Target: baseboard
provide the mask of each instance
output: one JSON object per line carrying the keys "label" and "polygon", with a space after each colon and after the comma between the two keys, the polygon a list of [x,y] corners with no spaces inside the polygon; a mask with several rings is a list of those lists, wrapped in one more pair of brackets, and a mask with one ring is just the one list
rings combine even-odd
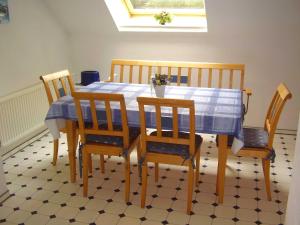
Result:
{"label": "baseboard", "polygon": [[[297,130],[283,129],[277,129],[275,133],[276,134],[291,135],[295,135],[296,137],[297,133]],[[248,128],[257,128],[262,129],[262,127],[246,126],[243,127]]]}
{"label": "baseboard", "polygon": [[7,200],[10,196],[8,189],[7,191],[0,195],[0,203],[2,203]]}
{"label": "baseboard", "polygon": [[16,145],[14,146],[16,147],[12,148],[2,155],[2,159],[4,160],[15,154],[19,151],[23,149],[25,147],[39,139],[47,133],[49,132],[47,128],[46,130],[45,127],[42,127],[35,132],[23,139],[21,143],[18,144],[20,145]]}
{"label": "baseboard", "polygon": [[293,130],[283,129],[277,129],[276,132],[276,134],[293,135],[296,136],[297,134],[297,130]]}

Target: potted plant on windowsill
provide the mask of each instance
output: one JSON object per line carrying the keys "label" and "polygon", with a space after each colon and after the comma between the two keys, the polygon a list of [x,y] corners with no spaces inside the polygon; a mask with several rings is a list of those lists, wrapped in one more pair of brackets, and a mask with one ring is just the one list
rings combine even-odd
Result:
{"label": "potted plant on windowsill", "polygon": [[165,90],[165,86],[169,83],[168,75],[164,74],[155,74],[155,77],[152,78],[152,83],[157,97],[162,97],[160,98],[164,97]]}
{"label": "potted plant on windowsill", "polygon": [[160,12],[162,13],[156,14],[155,13],[154,18],[160,23],[158,24],[165,25],[167,23],[171,23],[172,21],[171,15],[168,12],[164,11]]}

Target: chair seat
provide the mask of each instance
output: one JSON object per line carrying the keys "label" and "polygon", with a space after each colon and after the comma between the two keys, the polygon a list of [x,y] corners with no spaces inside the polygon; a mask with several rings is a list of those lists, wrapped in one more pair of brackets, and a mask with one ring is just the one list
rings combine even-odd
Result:
{"label": "chair seat", "polygon": [[[111,146],[122,147],[123,147],[123,137],[114,136],[104,135],[98,135],[88,134],[90,135],[86,135],[86,143],[88,144],[95,143],[106,144]],[[140,132],[140,128],[136,127],[129,127],[129,145],[134,142],[135,139],[139,136]],[[122,130],[122,126],[120,125],[113,125],[113,129],[116,130],[120,131]],[[103,124],[99,125],[100,129],[107,130],[108,128],[107,124]],[[89,124],[85,126],[89,126]]]}
{"label": "chair seat", "polygon": [[[264,129],[260,128],[243,128],[244,138],[244,148],[266,148],[268,144],[268,134]],[[232,146],[234,137],[233,136],[229,136],[228,139],[228,146]],[[217,142],[218,144],[218,135],[216,140]],[[242,147],[241,151],[243,149]]]}
{"label": "chair seat", "polygon": [[[152,142],[148,141],[147,143],[147,147],[146,147],[148,152],[159,153],[176,155],[181,156],[186,159],[190,157],[189,152],[189,147],[188,145],[176,144],[165,143],[157,142]],[[203,140],[201,136],[196,134],[195,135],[195,151],[197,151]],[[171,131],[162,131],[162,136],[165,137],[173,137],[173,132]],[[181,138],[189,139],[189,133],[179,132],[178,137]],[[155,131],[150,134],[152,136],[157,136],[157,131]]]}

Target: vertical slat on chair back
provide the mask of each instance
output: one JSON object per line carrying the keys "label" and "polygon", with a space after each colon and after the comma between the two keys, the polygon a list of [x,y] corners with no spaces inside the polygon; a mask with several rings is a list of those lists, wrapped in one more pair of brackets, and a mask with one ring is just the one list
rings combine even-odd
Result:
{"label": "vertical slat on chair back", "polygon": [[291,98],[292,96],[291,92],[288,89],[282,82],[277,88],[277,89],[274,95],[268,110],[267,115],[265,121],[265,130],[268,132],[269,136],[268,144],[269,148],[272,148],[274,136],[277,126],[282,110],[287,100]]}
{"label": "vertical slat on chair back", "polygon": [[[182,144],[189,145],[190,153],[193,156],[195,149],[195,113],[194,100],[163,99],[143,97],[138,97],[137,99],[139,106],[140,115],[141,135],[141,146],[143,153],[146,149],[146,141],[167,143]],[[190,136],[189,134],[189,139],[179,138],[179,129],[178,118],[179,120],[178,112],[178,108],[182,108],[188,110],[189,110],[189,117],[190,123],[189,130]],[[161,108],[166,107],[173,109],[170,112],[170,117],[167,118],[172,118],[173,130],[173,137],[163,137],[162,134],[163,129],[162,128],[162,115]],[[154,136],[147,134],[146,115],[147,111],[145,111],[145,106],[155,107],[156,126],[157,134],[158,135]]]}
{"label": "vertical slat on chair back", "polygon": [[[132,83],[150,83],[151,78],[156,73],[162,74],[167,74],[173,85],[180,85],[204,87],[227,88],[236,88],[242,90],[244,89],[244,74],[245,66],[241,64],[207,63],[187,62],[163,61],[130,60],[114,59],[113,58],[111,68],[110,81]],[[119,75],[119,79],[116,79],[116,75]]]}
{"label": "vertical slat on chair back", "polygon": [[[120,94],[111,94],[97,93],[77,92],[73,92],[72,95],[74,98],[79,125],[79,132],[81,136],[81,141],[85,144],[85,138],[87,134],[100,135],[119,136],[123,137],[123,142],[124,148],[128,148],[129,144],[129,132],[127,120],[126,106],[125,103],[124,96]],[[122,130],[116,130],[113,123],[113,120],[111,104],[112,102],[119,103],[120,107],[119,109],[121,113]],[[92,124],[84,122],[83,113],[83,109],[81,106],[80,101],[84,101],[83,100],[87,101],[83,104],[89,104],[90,108],[91,116],[92,120]],[[106,120],[103,118],[99,118],[97,111],[97,106],[96,102],[103,102],[104,106],[102,105],[103,109],[100,110],[105,111],[106,116]],[[104,121],[107,126],[104,128],[99,124],[99,120]]]}
{"label": "vertical slat on chair back", "polygon": [[[70,94],[74,91],[74,83],[71,75],[68,70],[65,70],[57,72],[41,76],[40,77],[44,84],[49,104],[50,106],[54,100],[59,98],[65,95]],[[54,92],[54,94],[52,94],[52,89]],[[62,89],[63,93],[60,91]]]}

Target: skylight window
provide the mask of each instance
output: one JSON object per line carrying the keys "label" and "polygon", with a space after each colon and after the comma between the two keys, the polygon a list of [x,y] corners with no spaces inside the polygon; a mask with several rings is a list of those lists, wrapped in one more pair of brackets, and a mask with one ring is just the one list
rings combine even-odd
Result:
{"label": "skylight window", "polygon": [[134,8],[148,8],[146,9],[153,8],[203,8],[204,6],[204,4],[202,0],[158,0],[151,0],[147,1],[143,0],[127,0],[131,2]]}
{"label": "skylight window", "polygon": [[[119,31],[135,31],[158,32],[207,32],[207,26],[205,6],[204,0],[104,0],[117,26]],[[163,11],[171,15],[171,22],[165,23],[159,23],[155,15],[163,13]]]}
{"label": "skylight window", "polygon": [[130,14],[133,15],[150,14],[154,14],[163,10],[167,11],[174,14],[182,14],[189,15],[187,14],[200,15],[204,15],[205,11],[204,0],[124,0]]}

